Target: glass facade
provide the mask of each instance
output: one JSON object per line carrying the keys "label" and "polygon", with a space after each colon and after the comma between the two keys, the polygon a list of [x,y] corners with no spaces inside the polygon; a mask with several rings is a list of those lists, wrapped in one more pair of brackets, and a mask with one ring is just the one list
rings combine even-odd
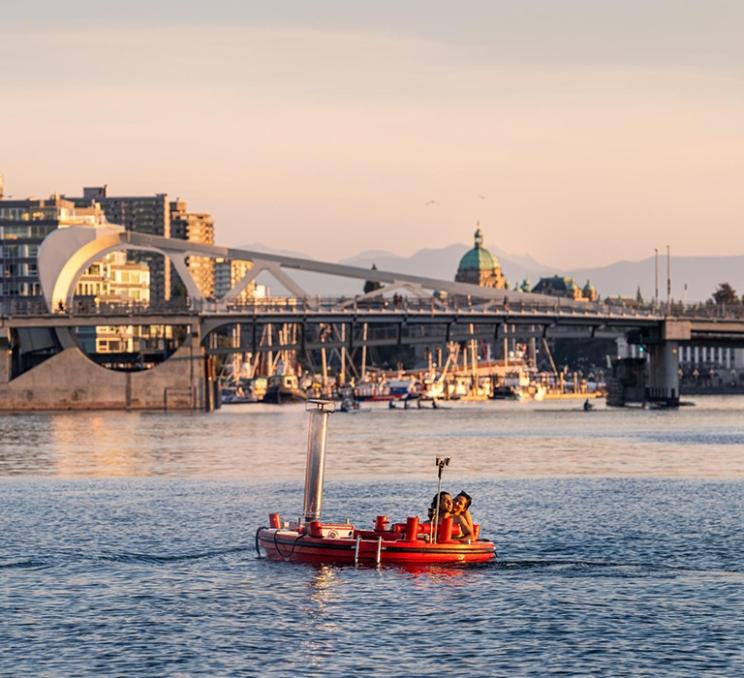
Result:
{"label": "glass facade", "polygon": [[25,298],[41,301],[42,292],[38,277],[38,267],[37,258],[39,246],[46,236],[61,226],[73,224],[88,225],[92,226],[101,222],[101,212],[99,208],[90,206],[84,209],[76,209],[73,203],[57,195],[44,199],[0,200],[0,301]]}
{"label": "glass facade", "polygon": [[37,253],[39,245],[45,237],[59,226],[59,220],[63,213],[63,201],[57,197],[46,200],[8,200],[0,201],[0,300],[16,299],[20,297],[41,298],[41,291],[38,275]]}
{"label": "glass facade", "polygon": [[[97,187],[84,187],[82,197],[64,197],[78,208],[90,207],[94,203],[100,206],[108,222],[122,226],[129,231],[171,238],[169,201],[166,194],[156,194],[152,196],[108,196],[106,185]],[[150,270],[150,297],[152,301],[158,302],[170,299],[171,287],[171,268],[170,261],[157,253],[147,252],[130,252],[127,258],[131,261],[145,262]]]}

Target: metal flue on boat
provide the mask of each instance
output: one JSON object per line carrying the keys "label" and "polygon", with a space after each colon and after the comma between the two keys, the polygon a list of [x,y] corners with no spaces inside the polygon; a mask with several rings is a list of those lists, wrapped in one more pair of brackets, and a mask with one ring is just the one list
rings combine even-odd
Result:
{"label": "metal flue on boat", "polygon": [[319,520],[321,515],[324,481],[325,455],[329,414],[334,411],[334,404],[330,401],[312,399],[307,401],[306,409],[309,414],[306,467],[303,516],[306,523],[315,520]]}

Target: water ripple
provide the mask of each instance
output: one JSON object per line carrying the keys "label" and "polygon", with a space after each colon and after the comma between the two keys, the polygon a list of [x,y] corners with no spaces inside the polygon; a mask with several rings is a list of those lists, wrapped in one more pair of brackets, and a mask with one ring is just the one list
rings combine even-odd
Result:
{"label": "water ripple", "polygon": [[324,514],[332,521],[349,517],[365,527],[384,509],[393,521],[424,512],[433,494],[433,456],[444,451],[454,457],[444,482],[448,488],[472,493],[474,517],[497,545],[498,561],[473,567],[429,568],[302,566],[256,559],[252,535],[273,510],[293,519],[302,505],[304,414],[301,408],[273,411],[238,409],[213,416],[90,414],[0,418],[0,675],[210,675],[348,676],[355,674],[405,676],[447,673],[478,676],[609,675],[744,676],[741,640],[744,635],[744,536],[740,527],[744,508],[744,423],[738,410],[691,408],[679,413],[595,411],[591,417],[565,407],[489,406],[454,406],[450,411],[394,413],[379,408],[362,417],[335,418],[329,438]]}

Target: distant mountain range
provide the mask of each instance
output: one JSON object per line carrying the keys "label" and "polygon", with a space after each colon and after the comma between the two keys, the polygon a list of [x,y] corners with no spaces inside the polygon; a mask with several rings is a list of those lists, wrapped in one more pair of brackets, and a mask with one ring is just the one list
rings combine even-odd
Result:
{"label": "distant mountain range", "polygon": [[[606,266],[564,270],[542,264],[528,255],[511,255],[491,246],[490,251],[498,257],[511,287],[527,278],[533,285],[543,276],[558,275],[571,276],[581,287],[589,279],[602,296],[634,296],[639,286],[644,298],[650,300],[654,294],[654,261],[652,257],[638,261],[619,261]],[[728,281],[739,294],[744,294],[744,255],[731,256],[671,257],[672,297],[677,300],[703,301],[708,299],[719,284]],[[438,249],[423,249],[406,258],[384,250],[367,250],[336,263],[370,268],[374,264],[379,269],[429,277],[453,280],[460,259],[470,246],[463,244],[454,244]],[[353,295],[361,292],[361,282],[301,272],[292,275],[310,294],[333,295]],[[247,249],[312,259],[303,253],[267,247],[259,242],[243,246]],[[666,297],[666,258],[659,256],[659,296],[663,301]],[[278,291],[280,287],[274,279],[259,277],[259,281]]]}

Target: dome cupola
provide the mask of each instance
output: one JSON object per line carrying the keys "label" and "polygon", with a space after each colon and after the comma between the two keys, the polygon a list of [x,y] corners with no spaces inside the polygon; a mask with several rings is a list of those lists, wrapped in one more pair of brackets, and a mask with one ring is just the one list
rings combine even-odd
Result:
{"label": "dome cupola", "polygon": [[455,281],[460,282],[465,282],[481,286],[505,289],[507,285],[498,258],[485,248],[483,234],[478,222],[474,237],[474,247],[463,255],[459,263]]}

